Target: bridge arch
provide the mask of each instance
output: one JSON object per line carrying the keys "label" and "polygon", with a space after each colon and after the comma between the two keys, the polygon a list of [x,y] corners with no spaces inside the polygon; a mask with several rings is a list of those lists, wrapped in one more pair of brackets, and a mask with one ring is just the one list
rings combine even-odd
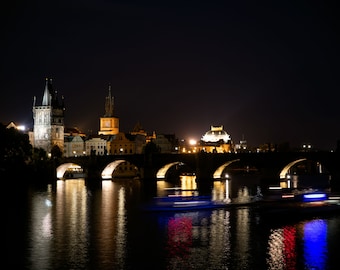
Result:
{"label": "bridge arch", "polygon": [[296,188],[300,189],[311,188],[325,189],[330,188],[331,175],[327,168],[323,167],[319,161],[312,160],[305,158],[300,158],[289,163],[281,170],[280,175],[280,187],[285,188]]}
{"label": "bridge arch", "polygon": [[293,161],[288,164],[281,170],[280,175],[280,179],[284,179],[288,176],[287,175],[292,167],[297,164],[307,160],[306,158],[301,158],[303,159],[298,159],[294,161]]}
{"label": "bridge arch", "polygon": [[117,167],[124,163],[130,163],[126,160],[122,160],[122,159],[120,160],[116,160],[112,162],[111,162],[107,165],[106,166],[101,173],[101,176],[103,180],[111,179],[113,178],[113,174]]}
{"label": "bridge arch", "polygon": [[64,179],[65,177],[65,172],[67,171],[82,172],[83,170],[83,168],[79,165],[75,163],[73,163],[69,162],[71,163],[66,163],[59,165],[56,169],[57,178],[60,179]]}
{"label": "bridge arch", "polygon": [[234,159],[236,160],[232,160],[225,163],[218,167],[214,173],[213,172],[213,177],[214,179],[218,179],[223,178],[222,175],[226,167],[227,167],[233,163],[241,160],[239,159]]}
{"label": "bridge arch", "polygon": [[158,170],[156,174],[156,178],[158,179],[162,179],[166,178],[166,175],[169,169],[174,166],[177,165],[184,165],[184,163],[179,161],[174,162],[170,163],[169,163],[165,165]]}

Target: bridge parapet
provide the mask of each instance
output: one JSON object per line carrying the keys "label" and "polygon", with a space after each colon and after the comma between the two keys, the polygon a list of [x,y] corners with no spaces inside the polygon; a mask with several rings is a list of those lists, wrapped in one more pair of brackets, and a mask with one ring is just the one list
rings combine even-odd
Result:
{"label": "bridge parapet", "polygon": [[336,179],[340,179],[340,153],[324,152],[274,152],[270,153],[227,153],[223,154],[217,153],[176,154],[152,154],[146,155],[142,154],[126,155],[90,156],[84,156],[64,158],[59,160],[59,164],[70,162],[80,165],[85,170],[89,177],[100,179],[100,175],[104,168],[111,162],[118,160],[125,160],[136,166],[140,172],[141,178],[150,179],[156,179],[156,175],[158,170],[167,164],[175,162],[180,162],[186,165],[188,169],[195,173],[198,178],[205,179],[212,179],[215,171],[222,165],[233,160],[238,160],[237,166],[240,168],[255,168],[263,178],[279,179],[281,170],[288,164],[295,160],[301,159],[305,159],[321,163],[326,170]]}

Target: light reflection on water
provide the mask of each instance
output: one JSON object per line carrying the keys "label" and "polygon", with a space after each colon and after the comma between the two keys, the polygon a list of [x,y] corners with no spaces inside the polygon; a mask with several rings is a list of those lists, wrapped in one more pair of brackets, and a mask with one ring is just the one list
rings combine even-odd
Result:
{"label": "light reflection on water", "polygon": [[81,268],[85,267],[87,263],[88,251],[87,245],[89,238],[89,221],[87,213],[87,202],[88,198],[86,190],[84,187],[84,181],[74,180],[70,180],[66,181],[57,181],[54,210],[54,214],[52,220],[54,228],[54,232],[53,243],[57,266],[62,260],[66,263],[62,266],[73,268],[77,266]]}
{"label": "light reflection on water", "polygon": [[327,250],[327,225],[326,221],[317,219],[305,223],[303,227],[303,243],[304,249],[305,267],[309,269],[325,269],[328,257]]}
{"label": "light reflection on water", "polygon": [[[335,249],[329,250],[329,240],[339,236],[340,218],[336,217],[329,219],[315,219],[279,225],[269,224],[248,207],[237,209],[221,209],[217,210],[169,213],[143,213],[138,208],[141,186],[139,180],[103,181],[100,189],[89,189],[85,184],[85,180],[75,180],[58,181],[54,189],[49,185],[45,191],[31,191],[29,212],[27,230],[25,265],[27,269],[199,269],[329,269],[330,254],[337,254]],[[213,191],[218,196],[226,195],[225,184],[214,186]]]}
{"label": "light reflection on water", "polygon": [[267,261],[270,269],[298,269],[297,253],[299,252],[298,245],[301,244],[303,263],[304,261],[303,269],[327,269],[328,254],[327,239],[327,229],[328,225],[326,220],[315,219],[313,220],[301,222],[296,225],[288,225],[281,228],[271,230],[268,243],[268,254]]}
{"label": "light reflection on water", "polygon": [[51,246],[50,244],[53,238],[52,217],[51,210],[51,203],[45,203],[50,202],[51,198],[51,191],[50,189],[45,193],[38,193],[32,197],[32,206],[31,231],[32,229],[31,238],[31,244],[30,242],[32,257],[37,259],[32,260],[32,269],[50,269],[50,263],[48,259],[51,252]]}

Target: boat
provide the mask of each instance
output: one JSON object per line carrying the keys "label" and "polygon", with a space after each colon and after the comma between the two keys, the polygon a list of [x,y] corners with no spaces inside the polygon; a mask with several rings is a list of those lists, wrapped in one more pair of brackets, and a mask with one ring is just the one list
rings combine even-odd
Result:
{"label": "boat", "polygon": [[256,204],[256,209],[262,214],[271,218],[298,218],[310,216],[316,216],[324,214],[331,214],[339,212],[340,214],[340,197],[338,194],[330,193],[324,191],[314,190],[304,190],[300,191],[296,191],[291,193],[282,192],[280,198],[273,199],[273,196],[271,199],[265,198]]}
{"label": "boat", "polygon": [[183,195],[179,193],[175,194],[170,194],[166,196],[160,197],[154,197],[149,203],[145,204],[142,208],[147,211],[186,211],[197,210],[212,209],[238,207],[251,205],[256,203],[256,200],[253,200],[241,202],[231,202],[231,200],[213,200],[211,195],[195,195],[198,193],[194,193],[191,195]]}
{"label": "boat", "polygon": [[65,180],[67,179],[71,179],[86,178],[87,174],[86,176],[86,173],[78,172],[66,172],[64,175],[63,179]]}
{"label": "boat", "polygon": [[213,209],[222,208],[228,206],[228,203],[223,201],[215,201],[211,200],[211,196],[197,196],[199,195],[187,196],[175,195],[173,196],[159,197],[155,197],[149,204],[144,205],[143,209],[149,211],[187,211],[194,210],[209,209]]}
{"label": "boat", "polygon": [[143,206],[143,210],[150,211],[185,211],[211,209],[226,208],[233,208],[249,206],[258,210],[258,211],[267,215],[278,214],[292,214],[296,215],[309,214],[314,214],[320,212],[332,212],[340,210],[340,196],[322,191],[316,190],[306,190],[290,192],[285,191],[280,193],[280,196],[256,196],[248,201],[229,201],[231,200],[217,201],[213,200],[211,196],[198,195],[194,192],[190,195],[182,195],[176,188],[176,193],[160,197],[155,197],[148,203]]}

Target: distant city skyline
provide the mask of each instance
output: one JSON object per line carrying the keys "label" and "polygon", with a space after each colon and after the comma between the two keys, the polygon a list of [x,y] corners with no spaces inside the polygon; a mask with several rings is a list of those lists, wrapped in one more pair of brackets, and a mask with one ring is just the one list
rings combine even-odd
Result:
{"label": "distant city skyline", "polygon": [[[103,114],[98,116],[97,122],[98,128],[94,127],[93,129],[84,130],[80,127],[76,125],[68,124],[67,117],[66,115],[65,120],[65,128],[77,128],[82,132],[88,135],[97,135],[100,130],[100,119],[107,114],[108,98],[110,98],[110,110],[113,116],[121,120],[119,116],[114,112],[116,104],[113,104],[114,96],[112,93],[111,83],[107,83],[106,95],[102,99],[102,108]],[[146,130],[140,121],[136,121],[134,125],[128,130],[123,130],[119,127],[119,131],[126,133],[131,132],[135,126],[135,125],[139,124],[148,133],[156,132],[158,134],[174,134],[178,139],[187,141],[192,140],[197,141],[201,140],[205,133],[210,130],[211,127],[216,126],[223,126],[223,130],[227,131],[230,136],[232,143],[236,144],[243,140],[248,141],[245,135],[242,133],[242,138],[235,140],[232,135],[225,128],[223,124],[212,124],[205,130],[200,134],[190,135],[186,137],[179,137],[177,134],[186,133],[190,134],[190,131],[173,132],[169,133],[159,132],[155,129]],[[334,150],[337,148],[327,149],[318,148],[318,146],[308,141],[303,141],[299,144],[295,145],[291,145],[291,147],[300,148],[306,147],[318,149],[323,150]],[[279,142],[271,141],[264,141],[258,144],[250,144],[249,147],[256,147],[261,145],[270,144],[275,145],[287,143],[290,144],[290,141],[284,140]],[[30,124],[19,122],[12,120],[11,122],[24,126],[28,129],[33,129],[33,113],[32,115],[32,123]],[[42,104],[44,100],[44,96],[42,93],[41,97],[37,96],[33,96],[33,104],[37,103]],[[58,91],[58,95],[60,95],[64,98],[66,97]],[[51,83],[54,78],[50,78]],[[336,146],[338,142],[336,140],[335,144]],[[49,79],[46,76],[45,80]],[[10,124],[8,123],[2,123],[5,124]],[[67,111],[67,108],[64,109]]]}

